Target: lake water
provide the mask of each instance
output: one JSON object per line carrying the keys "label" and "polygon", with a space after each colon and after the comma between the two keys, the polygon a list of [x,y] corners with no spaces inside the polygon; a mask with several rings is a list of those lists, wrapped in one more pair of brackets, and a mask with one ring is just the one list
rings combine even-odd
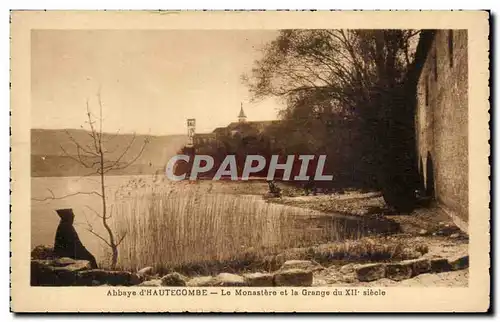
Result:
{"label": "lake water", "polygon": [[[56,230],[60,219],[55,209],[66,208],[73,208],[75,215],[75,228],[84,244],[94,255],[102,252],[101,246],[102,242],[97,240],[87,229],[87,219],[97,232],[104,234],[104,230],[98,218],[93,211],[101,211],[101,200],[98,195],[80,194],[95,191],[100,193],[100,177],[33,177],[31,181],[31,243],[32,247],[39,245],[53,245]],[[107,196],[110,204],[117,200],[123,200],[130,194],[146,193],[151,187],[165,188],[169,183],[151,175],[142,175],[140,176],[109,176],[105,178]],[[52,199],[52,197],[60,198],[64,196],[69,196],[61,199]]]}

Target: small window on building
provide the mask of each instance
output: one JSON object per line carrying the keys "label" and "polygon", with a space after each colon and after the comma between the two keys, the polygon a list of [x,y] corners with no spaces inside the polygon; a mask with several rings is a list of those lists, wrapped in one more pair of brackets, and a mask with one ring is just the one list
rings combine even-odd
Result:
{"label": "small window on building", "polygon": [[448,45],[449,57],[449,61],[450,67],[453,67],[453,53],[454,55],[453,50],[453,30],[449,30],[448,35]]}

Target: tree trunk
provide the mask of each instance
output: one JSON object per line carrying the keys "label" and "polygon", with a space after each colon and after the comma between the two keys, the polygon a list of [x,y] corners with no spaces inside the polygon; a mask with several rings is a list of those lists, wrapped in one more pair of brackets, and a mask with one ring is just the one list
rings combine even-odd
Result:
{"label": "tree trunk", "polygon": [[99,145],[100,163],[101,188],[102,208],[103,206],[102,215],[102,219],[103,225],[108,233],[109,237],[109,244],[112,251],[112,255],[111,268],[113,271],[116,267],[118,258],[118,248],[115,242],[113,233],[107,222],[107,213],[106,209],[107,209],[106,199],[105,186],[104,163],[104,154],[102,150],[102,144],[103,143],[99,142],[100,146]]}

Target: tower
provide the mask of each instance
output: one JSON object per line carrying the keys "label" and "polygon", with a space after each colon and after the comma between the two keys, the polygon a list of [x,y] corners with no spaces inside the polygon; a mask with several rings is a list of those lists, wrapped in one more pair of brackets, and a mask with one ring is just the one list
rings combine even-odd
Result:
{"label": "tower", "polygon": [[187,145],[188,147],[192,147],[194,144],[195,126],[195,119],[187,119],[188,138],[188,142]]}
{"label": "tower", "polygon": [[238,116],[238,121],[241,123],[246,122],[246,118],[247,118],[244,112],[242,103],[241,102],[240,112]]}

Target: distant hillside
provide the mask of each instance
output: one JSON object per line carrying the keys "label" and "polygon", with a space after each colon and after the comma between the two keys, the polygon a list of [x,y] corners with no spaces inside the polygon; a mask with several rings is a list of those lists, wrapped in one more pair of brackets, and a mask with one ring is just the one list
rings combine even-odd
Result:
{"label": "distant hillside", "polygon": [[[31,173],[33,177],[48,176],[74,176],[87,175],[90,171],[65,155],[63,149],[70,154],[76,156],[77,152],[76,146],[71,140],[67,133],[82,145],[92,145],[93,141],[89,132],[81,130],[59,130],[31,129]],[[112,175],[153,174],[162,171],[169,159],[179,151],[187,142],[187,135],[169,135],[165,136],[150,136],[150,140],[142,154],[131,166],[126,169],[108,173]],[[103,134],[104,147],[109,152],[110,159],[117,159],[130,143],[133,138],[133,134]],[[127,154],[121,160],[125,163],[130,162],[140,151],[146,135],[137,135]]]}

